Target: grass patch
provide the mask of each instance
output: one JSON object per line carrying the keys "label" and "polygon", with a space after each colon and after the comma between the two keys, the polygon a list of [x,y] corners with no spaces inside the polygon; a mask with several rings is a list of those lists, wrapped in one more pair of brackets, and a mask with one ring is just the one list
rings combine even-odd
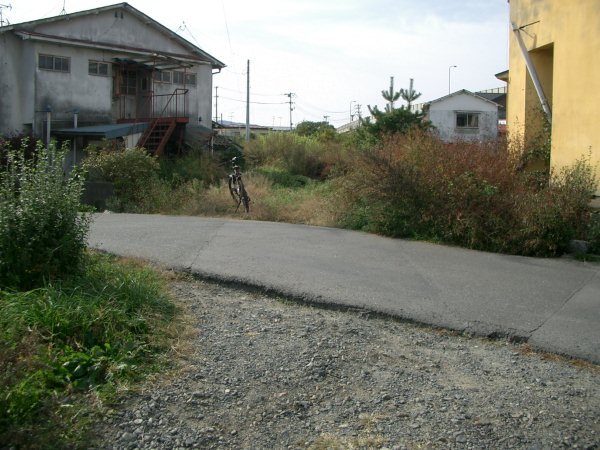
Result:
{"label": "grass patch", "polygon": [[0,291],[0,359],[4,362],[0,375],[0,442],[18,448],[85,448],[86,432],[91,419],[116,393],[168,364],[168,355],[175,332],[171,325],[178,312],[166,292],[166,280],[155,271],[134,261],[126,261],[99,254],[89,254],[84,274],[29,291]]}

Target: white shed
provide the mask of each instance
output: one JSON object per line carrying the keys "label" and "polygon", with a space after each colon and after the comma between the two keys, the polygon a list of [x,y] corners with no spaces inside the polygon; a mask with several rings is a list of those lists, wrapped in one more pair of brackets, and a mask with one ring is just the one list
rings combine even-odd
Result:
{"label": "white shed", "polygon": [[423,109],[427,119],[432,123],[441,139],[448,142],[464,140],[473,141],[481,141],[495,139],[498,134],[498,104],[466,90],[461,90],[424,104]]}

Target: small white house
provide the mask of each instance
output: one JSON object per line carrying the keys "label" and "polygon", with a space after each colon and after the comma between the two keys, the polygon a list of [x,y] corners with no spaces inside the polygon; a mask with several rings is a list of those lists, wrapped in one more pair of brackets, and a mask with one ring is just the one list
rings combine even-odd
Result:
{"label": "small white house", "polygon": [[422,105],[426,119],[430,121],[441,139],[448,142],[459,141],[481,141],[495,139],[498,135],[498,104],[466,90],[461,90]]}
{"label": "small white house", "polygon": [[226,65],[127,3],[119,4],[12,25],[0,27],[0,134],[26,132],[44,138],[50,134],[74,139],[119,138],[130,142],[138,138],[145,139],[142,145],[160,154],[169,137],[183,139],[186,127],[200,124],[210,128],[212,123],[212,77]]}

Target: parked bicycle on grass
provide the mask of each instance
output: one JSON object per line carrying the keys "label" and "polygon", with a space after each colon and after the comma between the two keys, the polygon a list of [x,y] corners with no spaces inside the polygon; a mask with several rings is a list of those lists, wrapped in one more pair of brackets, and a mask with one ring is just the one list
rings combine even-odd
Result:
{"label": "parked bicycle on grass", "polygon": [[236,213],[241,205],[243,205],[245,212],[248,213],[249,209],[250,199],[245,188],[242,178],[242,175],[240,167],[237,163],[237,157],[234,157],[231,161],[233,172],[229,175],[228,180],[229,190],[232,197],[236,203]]}

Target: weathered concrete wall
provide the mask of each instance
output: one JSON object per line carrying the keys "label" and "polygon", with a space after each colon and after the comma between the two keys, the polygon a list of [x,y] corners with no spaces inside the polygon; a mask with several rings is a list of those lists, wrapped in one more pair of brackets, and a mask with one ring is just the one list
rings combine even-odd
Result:
{"label": "weathered concrete wall", "polygon": [[[446,141],[465,140],[487,140],[496,138],[498,134],[498,115],[497,106],[491,103],[467,94],[457,94],[432,103],[428,113],[428,118],[436,128],[440,138]],[[477,113],[479,118],[478,128],[456,128],[456,113],[461,112]]]}
{"label": "weathered concrete wall", "polygon": [[20,71],[22,56],[22,51],[19,40],[11,33],[4,33],[0,35],[0,133],[9,133],[21,131],[22,125],[22,109],[23,103],[20,98],[19,81],[22,75]]}
{"label": "weathered concrete wall", "polygon": [[[73,42],[57,44],[33,38],[22,40],[10,30],[0,36],[0,86],[2,93],[0,97],[0,133],[19,131],[27,124],[32,124],[33,131],[40,136],[44,133],[45,111],[49,105],[52,110],[53,128],[71,126],[73,122],[73,110],[79,110],[79,124],[111,123],[118,119],[118,106],[113,97],[114,83],[113,76],[117,66],[113,66],[114,58],[135,58],[136,52],[167,53],[184,57],[196,57],[187,47],[165,34],[167,30],[150,20],[145,21],[121,8],[63,20],[52,23],[36,23],[25,26],[27,31],[74,40]],[[185,71],[196,74],[196,85],[184,85],[188,90],[187,105],[190,123],[198,123],[198,119],[202,117],[202,124],[210,127],[212,112],[212,68],[210,64],[199,63]],[[39,54],[70,58],[70,68],[69,73],[38,69]],[[153,83],[149,79],[148,92],[153,91],[157,94],[172,94],[175,89],[185,87],[174,83]],[[108,76],[92,75],[88,73],[89,60],[110,63]],[[136,107],[142,102],[132,97],[129,110],[134,118]],[[97,44],[118,46],[124,49],[102,49],[92,48]],[[152,66],[152,54],[146,60],[148,65]]]}

